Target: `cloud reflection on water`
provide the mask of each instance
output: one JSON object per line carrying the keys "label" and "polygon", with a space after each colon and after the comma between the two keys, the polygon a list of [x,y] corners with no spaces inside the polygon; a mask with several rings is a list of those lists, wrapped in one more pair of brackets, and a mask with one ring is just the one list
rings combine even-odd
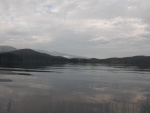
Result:
{"label": "cloud reflection on water", "polygon": [[[27,72],[30,74],[35,76],[29,76],[23,75],[22,77],[12,73],[18,73],[18,71],[7,71],[9,72],[0,71],[1,78],[6,78],[14,81],[7,83],[0,82],[0,111],[4,113],[48,113],[52,112],[53,113],[73,113],[71,112],[78,113],[117,113],[115,112],[122,113],[145,113],[141,111],[142,107],[146,109],[144,104],[147,100],[150,94],[149,88],[150,84],[147,80],[150,79],[149,74],[145,73],[144,74],[140,73],[134,73],[127,70],[125,74],[121,71],[125,71],[125,68],[117,68],[117,73],[113,73],[113,68],[116,72],[116,68],[105,66],[94,66],[86,65],[88,66],[76,65],[67,65],[62,68],[58,67],[50,67],[45,69],[53,71],[51,72]],[[62,73],[55,73],[56,70]]]}

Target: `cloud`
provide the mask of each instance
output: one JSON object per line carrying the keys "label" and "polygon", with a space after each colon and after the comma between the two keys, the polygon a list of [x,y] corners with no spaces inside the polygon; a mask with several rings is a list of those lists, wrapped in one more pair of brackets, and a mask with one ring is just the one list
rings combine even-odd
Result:
{"label": "cloud", "polygon": [[0,45],[9,45],[21,48],[27,47],[51,50],[60,51],[68,53],[92,57],[100,57],[125,56],[140,55],[138,54],[150,55],[148,50],[149,46],[150,39],[149,35],[150,35],[149,29],[150,31],[149,23],[150,17],[148,13],[150,6],[148,0],[140,1],[142,0],[77,0],[25,0],[27,1],[19,0],[11,0],[3,1],[5,0],[0,0]]}

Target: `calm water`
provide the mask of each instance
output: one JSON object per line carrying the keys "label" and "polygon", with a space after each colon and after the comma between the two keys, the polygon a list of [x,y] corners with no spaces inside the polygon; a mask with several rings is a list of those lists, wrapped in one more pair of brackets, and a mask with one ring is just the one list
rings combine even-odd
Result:
{"label": "calm water", "polygon": [[16,68],[12,69],[8,68],[0,68],[0,113],[150,113],[150,103],[149,99],[150,95],[150,69],[139,69],[135,67],[110,66],[96,65],[63,65],[61,66],[54,66],[36,69],[22,69]]}

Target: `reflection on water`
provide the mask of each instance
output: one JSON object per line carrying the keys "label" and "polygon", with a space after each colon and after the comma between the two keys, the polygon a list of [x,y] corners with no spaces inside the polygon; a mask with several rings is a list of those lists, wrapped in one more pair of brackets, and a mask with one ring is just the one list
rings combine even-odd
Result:
{"label": "reflection on water", "polygon": [[5,79],[7,78],[3,79],[0,79],[0,82],[12,82],[12,80],[10,79]]}
{"label": "reflection on water", "polygon": [[96,65],[64,65],[60,66],[54,66],[36,69],[6,68],[0,68],[0,113],[150,113],[150,102],[149,98],[150,94],[150,73],[149,69],[141,69],[134,67],[108,66]]}

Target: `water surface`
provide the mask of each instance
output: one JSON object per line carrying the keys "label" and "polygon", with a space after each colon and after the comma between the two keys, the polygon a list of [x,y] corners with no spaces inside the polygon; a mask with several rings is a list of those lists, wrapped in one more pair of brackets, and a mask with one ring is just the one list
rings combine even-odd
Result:
{"label": "water surface", "polygon": [[150,69],[141,69],[134,67],[117,66],[95,65],[73,65],[69,64],[67,65],[62,65],[46,67],[42,67],[37,69],[32,69],[10,68],[0,68],[0,113],[150,113],[150,104],[149,100],[150,92]]}

